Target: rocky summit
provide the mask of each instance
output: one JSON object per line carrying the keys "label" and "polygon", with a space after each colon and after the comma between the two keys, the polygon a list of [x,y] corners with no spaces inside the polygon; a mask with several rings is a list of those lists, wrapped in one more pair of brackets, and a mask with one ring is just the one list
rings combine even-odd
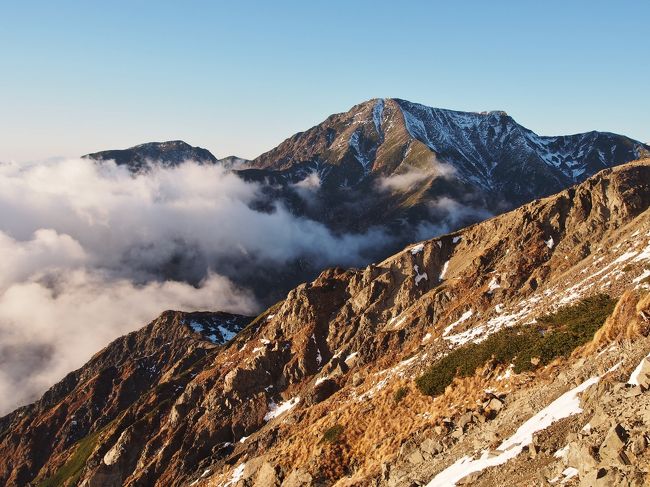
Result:
{"label": "rocky summit", "polygon": [[[309,175],[317,175],[323,191],[318,194],[323,210],[315,211],[303,210],[311,217],[340,228],[364,228],[384,222],[398,223],[407,218],[412,223],[448,221],[450,229],[483,219],[486,213],[497,214],[537,198],[550,195],[591,176],[602,169],[650,155],[649,146],[620,135],[595,131],[576,135],[544,137],[536,135],[502,111],[474,113],[434,108],[399,99],[373,99],[355,106],[347,112],[333,115],[317,126],[293,136],[250,162],[240,173],[245,178],[269,181],[279,185],[294,185]],[[448,201],[475,211],[465,211],[465,217],[449,223]]]}
{"label": "rocky summit", "polygon": [[[541,140],[529,154],[550,150],[556,159],[525,159],[553,180],[590,177],[569,188],[460,230],[410,245],[386,259],[361,269],[332,268],[291,290],[286,297],[254,318],[218,313],[167,312],[142,329],[115,341],[33,403],[0,419],[0,484],[15,486],[365,486],[536,485],[647,486],[650,464],[647,432],[650,422],[650,237],[650,158],[601,169],[598,150],[578,165],[573,163],[565,138]],[[377,146],[368,167],[396,170],[382,155],[392,130],[404,130],[405,144],[432,153],[441,141],[415,122],[390,123],[394,110],[404,119],[423,109],[434,122],[457,115],[418,108],[396,99],[356,107],[373,121],[349,126],[347,136],[333,129],[329,146],[356,132],[360,149],[370,147],[364,137],[375,134]],[[471,114],[466,123],[507,131],[511,119],[500,113]],[[473,181],[467,176],[471,163],[457,165],[455,174],[478,186],[490,187],[490,171],[483,165]],[[310,137],[315,148],[328,133],[316,128],[284,143],[296,147],[302,137]],[[585,135],[573,139],[589,145],[609,135]],[[516,131],[503,139],[534,140],[530,132]],[[265,168],[270,155],[251,163]],[[467,162],[479,155],[462,150]],[[347,143],[340,153],[357,151]],[[341,165],[353,163],[342,155]]]}

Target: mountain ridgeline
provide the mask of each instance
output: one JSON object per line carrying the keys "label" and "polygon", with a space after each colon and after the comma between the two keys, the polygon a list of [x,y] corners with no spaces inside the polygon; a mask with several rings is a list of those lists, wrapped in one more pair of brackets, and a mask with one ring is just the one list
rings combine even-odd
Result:
{"label": "mountain ridgeline", "polygon": [[[179,141],[143,144],[126,150],[98,152],[84,157],[98,161],[114,160],[136,173],[144,172],[153,163],[168,167],[190,160],[203,164],[216,164],[259,186],[249,207],[261,212],[273,212],[278,205],[288,208],[293,215],[325,225],[328,231],[337,236],[354,235],[373,239],[373,244],[364,248],[356,265],[380,261],[411,242],[450,232],[578,183],[603,169],[631,161],[650,153],[650,147],[621,135],[596,132],[575,135],[547,137],[539,136],[518,124],[504,112],[471,113],[432,108],[398,99],[373,99],[355,106],[347,112],[333,115],[309,130],[294,135],[275,148],[250,161],[232,156],[220,160],[205,150]],[[252,290],[259,301],[268,305],[282,298],[287,291],[301,282],[312,280],[321,270],[310,255],[300,255],[283,267],[258,261],[251,270],[248,256],[226,263],[208,263],[215,269],[239,285]],[[194,269],[203,266],[200,249],[194,249],[162,269],[147,269],[154,274],[163,272],[162,278],[187,280],[187,276],[175,274],[175,269]],[[198,283],[206,274],[198,274],[193,282]],[[341,264],[333,258],[329,265]],[[192,256],[202,262],[191,262]]]}
{"label": "mountain ridgeline", "polygon": [[[539,136],[517,123],[503,111],[472,113],[433,108],[399,99],[374,99],[355,106],[347,112],[333,115],[309,130],[295,134],[275,148],[250,161],[234,157],[218,159],[206,150],[179,142],[150,143],[119,151],[106,151],[84,156],[99,161],[112,159],[136,171],[142,170],[147,161],[170,166],[191,159],[203,164],[221,164],[236,171],[242,178],[264,184],[264,196],[256,203],[260,208],[270,210],[277,201],[286,204],[294,213],[324,223],[334,232],[361,232],[375,226],[387,226],[404,231],[405,240],[393,244],[395,250],[412,239],[417,228],[421,238],[427,227],[450,231],[541,197],[547,196],[586,179],[602,169],[650,155],[650,147],[621,135],[593,131],[583,134],[547,137]],[[318,177],[308,202],[296,186],[310,176]]]}
{"label": "mountain ridgeline", "polygon": [[[360,269],[325,269],[313,282],[302,284],[256,318],[218,313],[166,312],[144,328],[116,340],[36,401],[0,419],[0,483],[9,486],[194,486],[265,487],[454,485],[464,479],[473,485],[544,485],[575,477],[584,485],[642,485],[650,467],[650,452],[645,436],[650,405],[650,365],[642,360],[650,351],[650,158],[603,170],[580,184],[465,229],[412,245],[383,261]],[[472,370],[439,369],[445,357],[460,357],[472,353]],[[446,387],[424,388],[433,373],[446,375]],[[522,339],[535,341],[530,357],[521,358]],[[495,355],[480,348],[495,345]]]}

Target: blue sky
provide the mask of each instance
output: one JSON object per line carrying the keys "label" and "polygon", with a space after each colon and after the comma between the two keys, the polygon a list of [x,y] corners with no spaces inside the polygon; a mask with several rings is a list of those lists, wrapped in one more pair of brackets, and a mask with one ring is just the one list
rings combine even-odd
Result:
{"label": "blue sky", "polygon": [[29,160],[55,156],[74,156],[97,150],[127,147],[144,141],[178,139],[208,148],[218,156],[233,154],[252,158],[289,136],[372,97],[397,97],[438,107],[474,111],[502,109],[536,133],[554,135],[597,129],[622,133],[646,142],[650,141],[650,38],[647,33],[650,1],[556,1],[535,2],[333,1],[159,1],[52,2],[0,0],[0,160]]}

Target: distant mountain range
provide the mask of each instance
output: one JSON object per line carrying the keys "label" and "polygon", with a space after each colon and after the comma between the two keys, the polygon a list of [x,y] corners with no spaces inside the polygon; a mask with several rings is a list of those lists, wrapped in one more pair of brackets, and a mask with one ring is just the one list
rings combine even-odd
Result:
{"label": "distant mountain range", "polygon": [[[137,171],[143,170],[147,161],[169,166],[191,159],[203,164],[221,164],[236,171],[241,177],[275,186],[270,196],[284,200],[295,212],[323,222],[336,230],[358,231],[371,226],[410,219],[411,223],[423,221],[439,222],[441,215],[434,202],[446,197],[493,213],[501,212],[537,198],[552,194],[589,177],[602,169],[650,155],[650,146],[621,135],[597,131],[567,136],[539,136],[522,126],[503,111],[475,113],[433,108],[399,99],[373,99],[355,106],[345,113],[336,114],[306,131],[297,133],[276,147],[251,161],[233,156],[219,159],[205,149],[191,146],[181,141],[142,144],[125,150],[111,150],[89,154],[84,157],[102,161],[112,159]],[[320,185],[315,195],[319,205],[302,205],[293,186],[311,175],[317,175]]]}
{"label": "distant mountain range", "polygon": [[[449,232],[562,190],[591,176],[600,170],[650,155],[650,146],[621,135],[594,131],[582,134],[546,137],[538,135],[518,124],[503,111],[473,113],[434,108],[398,99],[373,99],[355,106],[346,112],[332,115],[316,126],[292,136],[273,149],[250,161],[232,156],[220,160],[205,149],[191,146],[181,141],[142,144],[128,149],[97,152],[84,157],[99,161],[113,160],[120,165],[126,165],[135,173],[146,171],[149,164],[172,166],[191,160],[204,164],[220,164],[246,180],[259,184],[261,188],[251,206],[259,211],[272,212],[277,204],[282,204],[294,214],[324,224],[334,234],[357,234],[377,229],[390,237],[380,240],[366,256],[366,262],[379,261],[410,242]],[[263,297],[264,302],[273,302],[294,285],[314,278],[320,270],[305,260],[283,269],[269,269],[253,280],[256,296],[275,288],[277,295]],[[238,271],[228,276],[239,284],[250,286],[250,276]]]}
{"label": "distant mountain range", "polygon": [[189,160],[203,164],[220,164],[229,170],[248,164],[248,160],[234,156],[228,156],[218,160],[211,152],[206,149],[192,146],[181,140],[173,141],[144,143],[127,149],[109,150],[88,154],[82,157],[99,161],[113,160],[118,165],[128,166],[131,171],[136,172],[146,171],[150,165],[160,165],[164,167],[173,167]]}

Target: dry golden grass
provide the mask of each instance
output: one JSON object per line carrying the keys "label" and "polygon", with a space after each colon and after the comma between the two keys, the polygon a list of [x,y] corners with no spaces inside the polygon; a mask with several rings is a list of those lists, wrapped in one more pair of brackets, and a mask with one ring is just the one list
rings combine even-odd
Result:
{"label": "dry golden grass", "polygon": [[[394,377],[381,389],[375,392],[372,398],[360,400],[348,390],[342,391],[327,401],[309,408],[300,421],[301,425],[299,433],[289,425],[283,426],[288,434],[291,429],[293,434],[274,447],[274,456],[289,470],[302,467],[319,472],[327,479],[339,479],[336,486],[349,486],[364,485],[364,479],[379,474],[382,463],[393,461],[399,453],[401,444],[408,439],[423,439],[430,434],[434,426],[442,423],[442,418],[451,418],[479,408],[486,389],[500,390],[530,380],[527,376],[513,376],[509,381],[497,382],[496,377],[506,369],[502,367],[492,370],[487,366],[472,377],[455,379],[441,396],[434,398],[421,394],[409,378]],[[329,444],[322,442],[323,432],[336,425],[344,426],[338,441]],[[370,390],[382,376],[375,375],[375,380],[368,380],[362,391]],[[396,392],[405,387],[408,391],[398,402],[395,398]]]}
{"label": "dry golden grass", "polygon": [[640,296],[636,291],[627,291],[622,295],[615,308],[611,316],[606,320],[604,324],[596,333],[592,341],[579,349],[578,348],[573,356],[582,357],[586,357],[596,352],[611,343],[650,335],[650,295]]}

